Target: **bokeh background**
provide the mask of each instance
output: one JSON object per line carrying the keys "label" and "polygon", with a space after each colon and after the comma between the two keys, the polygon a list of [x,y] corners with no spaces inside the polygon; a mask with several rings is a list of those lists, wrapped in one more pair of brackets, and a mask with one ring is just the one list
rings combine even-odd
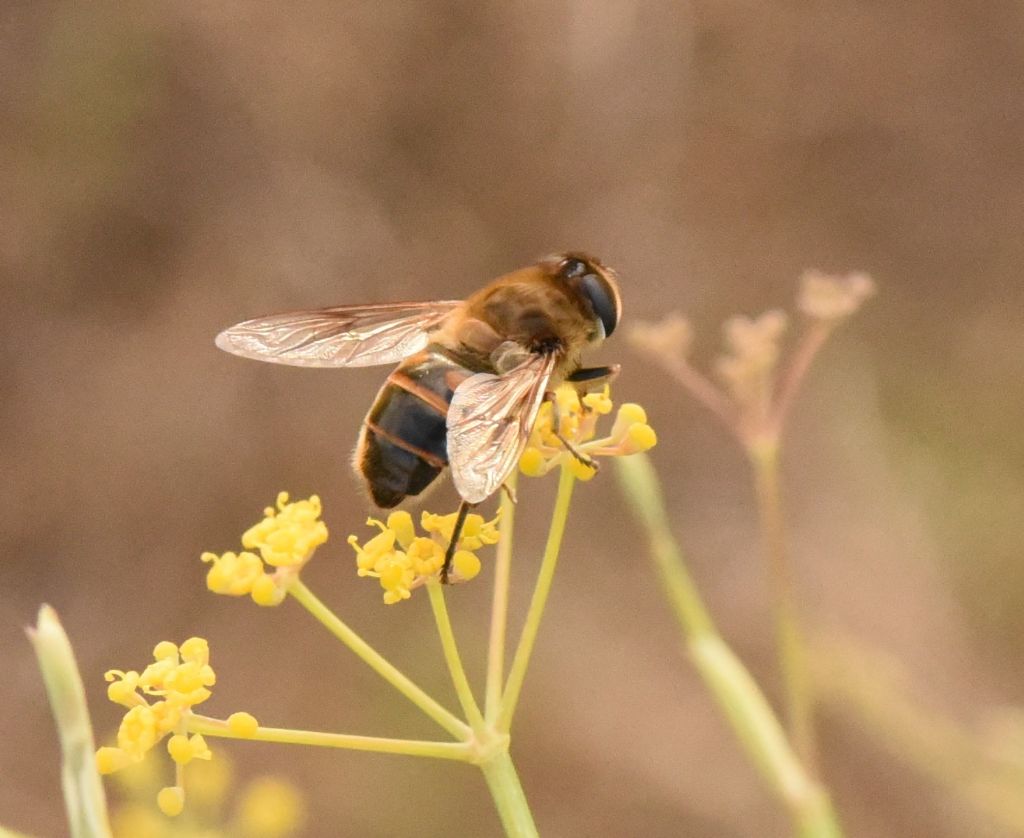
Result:
{"label": "bokeh background", "polygon": [[[205,593],[199,552],[229,549],[279,489],[321,494],[334,539],[308,568],[308,580],[347,620],[424,686],[450,697],[425,598],[384,609],[374,583],[357,579],[344,535],[360,529],[368,509],[347,464],[358,426],[383,373],[308,371],[249,363],[214,350],[213,334],[234,321],[281,309],[362,301],[462,296],[492,277],[557,249],[586,248],[620,270],[628,319],[685,311],[698,333],[697,360],[715,355],[726,316],[790,305],[803,268],[871,271],[881,291],[826,349],[801,395],[787,437],[784,482],[801,597],[816,638],[840,636],[870,652],[823,701],[824,772],[851,836],[1021,835],[966,775],[952,788],[928,764],[964,764],[933,730],[961,736],[1008,764],[1024,759],[1018,706],[1024,705],[1024,317],[1024,98],[1024,13],[1015,2],[651,2],[307,2],[302,4],[8,1],[0,6],[0,387],[0,656],[0,822],[39,835],[64,835],[55,734],[24,628],[43,600],[57,606],[77,648],[98,733],[113,733],[119,715],[104,698],[103,670],[144,665],[156,640],[208,636],[220,680],[210,713],[247,709],[267,723],[386,735],[433,736],[431,725],[293,605],[267,610]],[[763,836],[787,834],[788,824],[689,667],[638,533],[608,472],[578,491],[567,546],[522,702],[514,750],[544,835]],[[778,693],[750,480],[741,452],[714,420],[620,338],[599,354],[624,366],[615,394],[645,404],[662,441],[655,452],[678,535],[725,634],[774,698]],[[243,777],[278,771],[307,794],[310,836],[495,835],[500,827],[475,769],[405,758],[228,744]],[[521,607],[539,558],[552,486],[539,483],[522,492],[515,604]],[[489,589],[482,580],[452,592],[454,617],[474,672],[479,674]],[[889,685],[907,701],[938,755],[884,732]],[[881,691],[880,723],[856,695],[872,684]],[[442,510],[455,502],[447,486],[430,503]]]}

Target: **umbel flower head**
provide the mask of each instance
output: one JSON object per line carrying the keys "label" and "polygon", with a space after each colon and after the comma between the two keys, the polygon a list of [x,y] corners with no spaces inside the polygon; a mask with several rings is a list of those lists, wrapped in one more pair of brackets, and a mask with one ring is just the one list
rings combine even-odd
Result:
{"label": "umbel flower head", "polygon": [[598,472],[595,458],[635,454],[652,448],[657,442],[656,434],[648,423],[644,409],[637,404],[625,403],[619,407],[609,436],[595,439],[600,418],[611,413],[614,407],[607,385],[602,391],[580,395],[572,385],[564,384],[556,390],[554,402],[548,401],[542,405],[519,464],[520,471],[527,476],[540,476],[565,463],[579,480],[589,480]]}
{"label": "umbel flower head", "polygon": [[285,596],[288,582],[296,577],[301,569],[311,558],[316,548],[327,541],[328,535],[327,527],[320,519],[322,508],[320,498],[314,494],[307,500],[290,502],[288,493],[280,492],[275,506],[264,509],[264,518],[245,532],[242,537],[243,552],[203,553],[201,559],[211,565],[207,575],[207,586],[212,592],[233,596],[249,595],[260,605],[278,605]]}
{"label": "umbel flower head", "polygon": [[729,319],[723,327],[725,350],[713,364],[721,387],[692,366],[689,356],[693,329],[679,313],[671,313],[659,323],[635,325],[629,337],[632,345],[648,354],[731,429],[750,451],[770,451],[776,446],[787,411],[813,359],[835,328],[862,306],[876,291],[872,279],[865,274],[832,275],[810,269],[801,276],[796,308],[804,315],[802,328],[788,357],[783,356],[783,342],[790,320],[783,311],[773,310],[754,318],[738,316]]}
{"label": "umbel flower head", "polygon": [[[209,663],[209,648],[206,639],[193,636],[179,646],[165,640],[153,649],[154,662],[141,671],[110,670],[105,675],[109,700],[128,708],[117,732],[117,745],[98,748],[95,762],[100,773],[109,774],[141,761],[149,750],[169,735],[167,750],[179,768],[196,759],[209,760],[212,755],[203,737],[198,734],[189,735],[188,720],[193,707],[207,700],[216,681],[215,673]],[[179,769],[178,783],[160,790],[157,804],[168,815],[179,814],[184,798]],[[256,725],[250,714],[238,713],[229,718],[229,726],[242,732]]]}
{"label": "umbel flower head", "polygon": [[[421,516],[420,527],[424,534],[418,535],[410,513],[400,510],[391,513],[384,522],[373,518],[367,519],[367,525],[377,527],[379,532],[360,546],[357,535],[350,535],[347,542],[356,550],[357,571],[359,576],[377,578],[384,590],[383,599],[386,604],[394,604],[410,597],[412,590],[439,575],[455,526],[457,514],[439,515],[424,511]],[[489,521],[477,514],[466,515],[453,558],[449,581],[468,581],[479,573],[481,565],[476,553],[481,547],[497,543],[499,536],[496,517]]]}

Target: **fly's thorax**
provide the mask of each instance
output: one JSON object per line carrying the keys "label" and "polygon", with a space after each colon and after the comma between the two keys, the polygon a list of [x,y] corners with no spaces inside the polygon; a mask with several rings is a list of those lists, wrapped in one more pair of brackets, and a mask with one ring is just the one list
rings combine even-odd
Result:
{"label": "fly's thorax", "polygon": [[568,287],[558,283],[537,266],[512,273],[498,280],[471,297],[466,304],[466,317],[480,321],[504,341],[512,341],[532,351],[549,350],[572,352],[586,345],[596,333],[595,326],[583,303]]}

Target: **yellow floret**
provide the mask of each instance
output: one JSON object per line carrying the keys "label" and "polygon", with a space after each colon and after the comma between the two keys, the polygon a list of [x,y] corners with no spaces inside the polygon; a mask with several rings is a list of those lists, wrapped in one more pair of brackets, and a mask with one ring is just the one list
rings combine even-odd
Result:
{"label": "yellow floret", "polygon": [[241,711],[233,713],[228,717],[227,722],[230,731],[236,735],[243,738],[250,738],[256,734],[259,726],[256,718],[252,715],[246,712]]}
{"label": "yellow floret", "polygon": [[264,566],[260,557],[248,550],[240,553],[227,552],[220,556],[208,552],[201,554],[202,561],[211,563],[206,580],[208,589],[213,592],[233,596],[242,596],[250,593],[255,583],[264,573]]}
{"label": "yellow floret", "polygon": [[254,780],[247,789],[238,810],[239,834],[259,838],[282,838],[293,833],[302,828],[305,818],[305,810],[301,796],[291,785],[282,780],[269,777]]}
{"label": "yellow floret", "polygon": [[144,701],[136,691],[139,686],[140,676],[138,672],[134,671],[123,672],[119,670],[111,670],[105,673],[105,678],[110,684],[107,690],[108,697],[112,702],[126,706],[131,707]]}
{"label": "yellow floret", "polygon": [[132,759],[125,751],[120,748],[112,747],[102,747],[97,750],[95,757],[96,767],[100,774],[110,774],[121,770],[132,763]]}
{"label": "yellow floret", "polygon": [[415,527],[411,516],[409,512],[402,510],[392,512],[388,517],[386,524],[386,528],[394,533],[396,540],[403,549],[408,550],[415,536]]}
{"label": "yellow floret", "polygon": [[591,466],[579,460],[575,457],[570,455],[567,461],[568,468],[579,481],[589,481],[597,474],[597,470]]}
{"label": "yellow floret", "polygon": [[636,453],[648,450],[656,445],[657,441],[657,437],[655,431],[648,425],[644,423],[634,423],[628,430],[624,447],[631,453]]}
{"label": "yellow floret", "polygon": [[284,599],[286,595],[286,590],[278,585],[274,576],[264,574],[257,579],[252,588],[251,597],[256,604],[267,607],[279,605]]}
{"label": "yellow floret", "polygon": [[582,398],[583,405],[600,415],[605,415],[611,412],[614,406],[610,396],[610,388],[606,385],[601,392],[594,392],[585,394]]}
{"label": "yellow floret", "polygon": [[324,543],[328,537],[326,525],[319,519],[322,509],[319,497],[314,495],[307,500],[288,502],[288,493],[282,492],[277,497],[277,509],[268,508],[262,521],[252,527],[243,534],[242,543],[247,549],[258,549],[265,563],[278,567],[288,567],[300,565],[309,560],[316,547]]}
{"label": "yellow floret", "polygon": [[190,737],[184,734],[175,734],[169,738],[167,745],[168,752],[176,763],[183,765],[194,759],[210,760],[213,756],[201,735],[197,734]]}
{"label": "yellow floret", "polygon": [[466,582],[479,574],[481,567],[481,563],[479,558],[474,553],[467,550],[459,550],[454,554],[452,562],[452,569],[457,576]]}
{"label": "yellow floret", "polygon": [[524,475],[532,477],[538,477],[546,473],[546,461],[544,456],[538,448],[531,446],[525,449],[519,461],[519,466],[520,470]]}
{"label": "yellow floret", "polygon": [[182,812],[184,805],[184,789],[175,785],[161,789],[157,796],[157,804],[161,812],[170,817],[174,817],[178,815]]}

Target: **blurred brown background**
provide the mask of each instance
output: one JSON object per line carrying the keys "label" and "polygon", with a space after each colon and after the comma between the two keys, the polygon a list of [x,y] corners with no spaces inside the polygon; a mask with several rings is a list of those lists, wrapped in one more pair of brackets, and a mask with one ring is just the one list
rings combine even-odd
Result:
{"label": "blurred brown background", "polygon": [[[1024,494],[1023,147],[1024,11],[1015,2],[628,3],[549,2],[67,3],[6,1],[0,9],[0,186],[2,525],[0,823],[45,836],[64,834],[55,733],[23,629],[43,600],[58,607],[79,654],[98,734],[113,732],[119,716],[104,698],[103,670],[143,665],[155,641],[207,635],[221,683],[207,708],[219,716],[244,707],[266,723],[385,735],[436,735],[428,722],[291,604],[270,611],[205,593],[199,552],[229,549],[279,489],[322,494],[334,538],[308,569],[309,584],[422,685],[450,696],[425,598],[385,610],[374,583],[357,580],[345,533],[359,531],[367,509],[347,464],[359,423],[384,373],[307,371],[244,362],[214,350],[213,334],[236,320],[276,310],[331,303],[461,296],[491,277],[557,249],[588,248],[619,270],[629,319],[682,309],[700,332],[699,355],[713,355],[725,316],[789,304],[802,268],[869,270],[881,292],[826,350],[801,396],[789,434],[784,474],[802,597],[814,626],[851,635],[902,660],[913,696],[962,726],[983,731],[993,707],[1024,703]],[[608,474],[579,489],[562,566],[524,695],[513,751],[544,835],[783,836],[789,827],[685,660],[640,539]],[[682,542],[725,634],[774,696],[776,680],[751,491],[741,453],[712,419],[618,338],[600,356],[624,364],[616,396],[645,403],[662,442],[655,452]],[[227,744],[248,775],[278,769],[306,789],[313,836],[495,835],[499,824],[474,768],[383,756]],[[839,703],[823,710],[824,768],[851,836],[1013,835],[910,767]],[[517,606],[537,564],[552,486],[535,486],[521,506]],[[451,594],[465,653],[478,675],[489,590],[485,580]],[[453,501],[448,486],[431,503],[442,510]]]}

